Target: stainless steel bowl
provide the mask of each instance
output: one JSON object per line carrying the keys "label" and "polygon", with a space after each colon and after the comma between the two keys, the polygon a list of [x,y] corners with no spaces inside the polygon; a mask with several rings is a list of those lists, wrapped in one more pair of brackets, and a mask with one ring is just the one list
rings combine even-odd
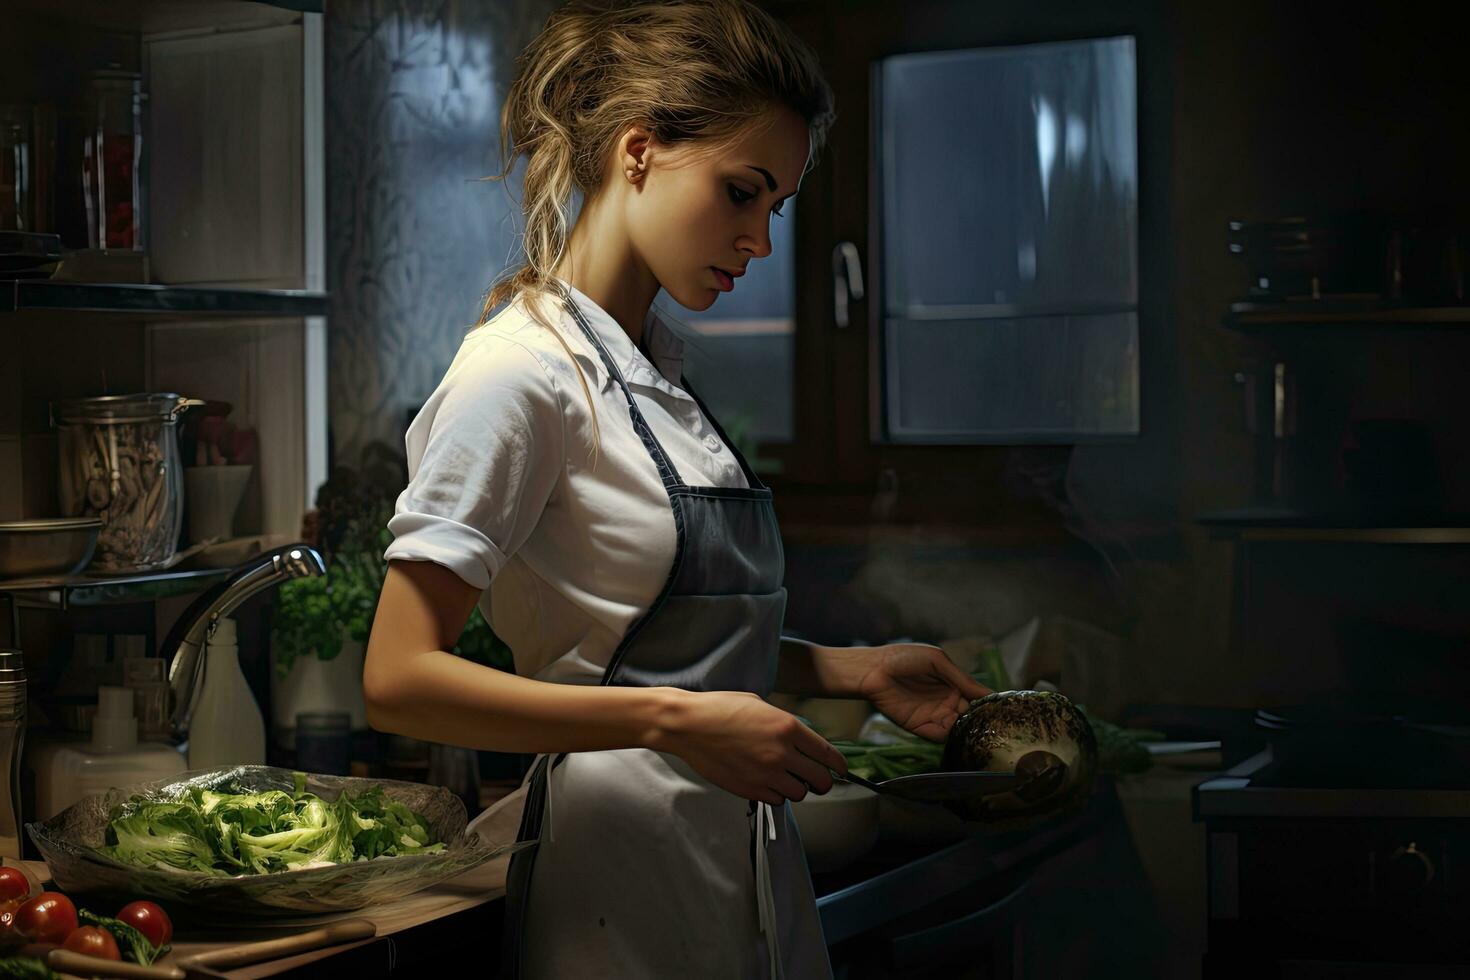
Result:
{"label": "stainless steel bowl", "polygon": [[72,518],[36,519],[0,523],[0,579],[77,574],[91,561],[103,523],[100,518]]}

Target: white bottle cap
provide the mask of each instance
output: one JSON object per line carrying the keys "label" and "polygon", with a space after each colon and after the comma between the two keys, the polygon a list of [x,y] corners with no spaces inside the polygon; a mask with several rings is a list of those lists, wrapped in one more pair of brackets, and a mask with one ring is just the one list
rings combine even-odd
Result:
{"label": "white bottle cap", "polygon": [[213,636],[208,640],[208,644],[223,646],[236,644],[236,625],[234,620],[226,616],[217,620]]}
{"label": "white bottle cap", "polygon": [[130,687],[100,686],[98,690],[98,709],[93,721],[93,749],[103,752],[128,751],[137,745],[137,722],[134,712],[135,693]]}
{"label": "white bottle cap", "polygon": [[135,634],[115,634],[114,639],[114,652],[116,660],[124,660],[148,656],[147,639],[145,635]]}

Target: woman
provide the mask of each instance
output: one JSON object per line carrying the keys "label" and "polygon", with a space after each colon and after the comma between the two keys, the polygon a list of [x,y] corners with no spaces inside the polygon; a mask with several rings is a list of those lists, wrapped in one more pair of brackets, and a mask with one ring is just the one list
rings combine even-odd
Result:
{"label": "woman", "polygon": [[[940,741],[971,698],[987,694],[934,646],[834,649],[781,639],[783,552],[769,494],[681,378],[681,342],[649,308],[660,287],[686,308],[705,309],[770,248],[769,223],[795,191],[832,118],[831,94],[808,48],[746,0],[690,0],[678,3],[573,4],[558,11],[523,54],[501,118],[508,166],[525,155],[525,264],[491,290],[485,310],[509,303],[468,335],[441,383],[412,423],[406,438],[411,478],[389,525],[394,537],[363,678],[373,727],[453,745],[538,755],[522,791],[479,818],[482,827],[518,820],[517,839],[540,842],[510,860],[505,943],[506,975],[668,977],[831,976],[809,876],[788,801],[828,791],[845,761],[829,743],[763,697],[772,692],[866,698],[909,731]],[[515,675],[446,654],[488,589],[487,617],[514,653]],[[569,233],[566,215],[573,188],[585,201]]]}

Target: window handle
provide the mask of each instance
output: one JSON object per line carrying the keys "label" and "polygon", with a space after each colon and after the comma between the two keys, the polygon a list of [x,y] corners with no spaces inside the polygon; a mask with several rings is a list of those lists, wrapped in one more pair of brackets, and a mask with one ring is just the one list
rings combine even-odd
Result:
{"label": "window handle", "polygon": [[835,245],[832,254],[832,264],[834,295],[834,315],[837,327],[846,328],[850,323],[849,302],[863,300],[865,293],[860,258],[856,245],[848,240]]}

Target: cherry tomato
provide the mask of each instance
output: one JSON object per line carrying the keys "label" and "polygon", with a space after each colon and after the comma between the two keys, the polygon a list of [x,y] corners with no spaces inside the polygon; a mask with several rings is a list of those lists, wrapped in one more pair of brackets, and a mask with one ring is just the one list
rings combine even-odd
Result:
{"label": "cherry tomato", "polygon": [[16,929],[33,941],[62,943],[78,925],[77,910],[71,900],[62,893],[46,891],[24,903],[16,912],[14,920]]}
{"label": "cherry tomato", "polygon": [[121,954],[114,938],[107,930],[93,926],[81,926],[71,931],[63,943],[63,949],[82,954],[112,960],[121,960]]}
{"label": "cherry tomato", "polygon": [[145,936],[156,948],[166,945],[172,940],[173,928],[170,919],[160,906],[150,901],[140,900],[126,904],[116,916],[119,920],[132,926]]}
{"label": "cherry tomato", "polygon": [[12,866],[2,866],[0,870],[0,901],[6,901],[16,898],[24,898],[29,894],[31,885],[29,880],[19,868]]}

